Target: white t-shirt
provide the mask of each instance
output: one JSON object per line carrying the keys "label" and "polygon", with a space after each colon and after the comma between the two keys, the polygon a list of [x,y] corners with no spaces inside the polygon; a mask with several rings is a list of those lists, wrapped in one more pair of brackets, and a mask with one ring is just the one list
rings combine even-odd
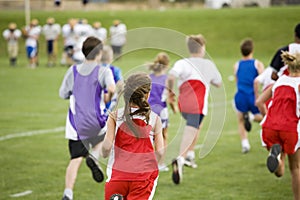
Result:
{"label": "white t-shirt", "polygon": [[7,30],[4,30],[3,35],[3,37],[7,40],[9,44],[16,44],[18,39],[20,38],[22,34],[20,30],[19,29],[15,29],[12,33],[9,29],[5,29]]}
{"label": "white t-shirt", "polygon": [[27,46],[33,47],[37,47],[37,39],[39,36],[41,32],[41,28],[40,26],[37,26],[33,27],[26,27],[27,34],[26,45]]}
{"label": "white t-shirt", "polygon": [[190,58],[182,59],[176,62],[173,67],[168,73],[178,78],[178,84],[179,92],[178,101],[180,105],[180,111],[187,113],[201,114],[206,115],[208,110],[208,97],[210,89],[210,84],[216,85],[220,85],[222,81],[221,75],[217,69],[216,65],[210,60],[198,57],[192,57]]}
{"label": "white t-shirt", "polygon": [[107,38],[107,30],[104,28],[102,27],[98,29],[93,29],[94,33],[93,35],[99,39],[104,43]]}
{"label": "white t-shirt", "polygon": [[69,24],[65,24],[62,28],[62,34],[64,38],[64,46],[74,46],[76,43],[76,35],[73,27],[73,30]]}
{"label": "white t-shirt", "polygon": [[269,67],[265,69],[260,75],[256,77],[256,79],[261,85],[262,83],[262,89],[264,90],[269,86],[274,83],[276,82],[271,78],[273,71],[274,70],[270,67]]}
{"label": "white t-shirt", "polygon": [[59,24],[53,24],[51,25],[47,24],[43,26],[43,33],[45,36],[46,40],[53,40],[57,39],[57,38],[59,35],[61,31],[61,28]]}
{"label": "white t-shirt", "polygon": [[111,26],[110,28],[111,44],[111,45],[118,46],[123,46],[126,42],[126,37],[127,29],[125,24],[120,24],[116,26]]}

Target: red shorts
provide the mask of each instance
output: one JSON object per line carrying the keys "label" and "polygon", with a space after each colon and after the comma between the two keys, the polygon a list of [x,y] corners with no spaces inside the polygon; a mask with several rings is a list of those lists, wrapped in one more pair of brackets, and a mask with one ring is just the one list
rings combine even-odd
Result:
{"label": "red shorts", "polygon": [[268,150],[270,149],[273,144],[280,144],[282,148],[283,152],[287,153],[288,154],[294,154],[295,152],[299,147],[297,146],[298,140],[298,134],[297,132],[281,131],[276,131],[271,129],[265,128],[263,128],[262,131],[262,139],[263,141],[266,145]]}
{"label": "red shorts", "polygon": [[156,187],[157,179],[153,181],[145,180],[147,181],[114,181],[106,182],[105,187],[105,200],[109,200],[112,195],[115,194],[121,194],[124,198],[124,200],[145,200],[152,199],[155,192]]}

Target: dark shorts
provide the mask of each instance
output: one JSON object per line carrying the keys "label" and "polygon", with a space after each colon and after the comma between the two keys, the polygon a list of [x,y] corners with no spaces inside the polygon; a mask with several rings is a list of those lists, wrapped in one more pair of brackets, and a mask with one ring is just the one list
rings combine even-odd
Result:
{"label": "dark shorts", "polygon": [[111,46],[114,54],[120,55],[122,51],[122,46],[115,46],[113,45]]}
{"label": "dark shorts", "polygon": [[197,129],[198,129],[204,117],[204,115],[202,114],[197,114],[185,113],[183,112],[181,113],[183,117],[186,121],[186,125],[189,126],[191,126]]}
{"label": "dark shorts", "polygon": [[70,152],[71,159],[73,159],[81,157],[86,157],[89,153],[90,146],[94,147],[95,146],[100,143],[104,139],[105,135],[105,134],[102,135],[94,137],[84,140],[69,140],[69,145],[68,143],[69,148],[69,152]]}
{"label": "dark shorts", "polygon": [[54,40],[48,40],[47,43],[47,52],[48,54],[52,54],[54,49]]}

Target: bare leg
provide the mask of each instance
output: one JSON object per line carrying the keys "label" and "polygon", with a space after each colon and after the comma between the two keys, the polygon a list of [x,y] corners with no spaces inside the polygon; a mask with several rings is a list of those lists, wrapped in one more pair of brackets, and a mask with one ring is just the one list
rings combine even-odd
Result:
{"label": "bare leg", "polygon": [[242,113],[238,111],[237,113],[238,125],[238,131],[239,133],[242,146],[242,151],[243,153],[247,153],[250,149],[250,145],[248,139],[248,134],[244,126],[244,124],[243,113]]}
{"label": "bare leg", "polygon": [[294,200],[300,200],[300,149],[298,149],[294,154],[290,155],[288,155],[289,165],[291,175],[292,179],[292,188],[294,195]]}
{"label": "bare leg", "polygon": [[195,145],[196,144],[199,133],[199,127],[198,129],[191,126],[185,126],[181,143],[180,150],[180,154],[182,157],[186,157],[187,153],[189,150],[193,150]]}
{"label": "bare leg", "polygon": [[279,160],[279,165],[276,171],[275,170],[275,175],[278,177],[280,177],[284,175],[285,165],[285,160],[286,154],[282,152],[281,155],[280,162]]}
{"label": "bare leg", "polygon": [[163,134],[163,138],[164,142],[163,140],[164,144],[163,155],[162,155],[160,160],[159,163],[159,164],[163,165],[161,164],[164,164],[166,152],[167,146],[167,139],[168,135],[167,134],[168,128],[163,128],[162,132]]}
{"label": "bare leg", "polygon": [[259,123],[259,121],[260,123],[263,118],[263,115],[259,114],[255,114],[254,117],[254,121]]}
{"label": "bare leg", "polygon": [[83,157],[78,157],[80,158],[71,159],[66,171],[65,184],[65,188],[67,188],[73,190],[73,189],[76,179],[78,171],[83,159]]}

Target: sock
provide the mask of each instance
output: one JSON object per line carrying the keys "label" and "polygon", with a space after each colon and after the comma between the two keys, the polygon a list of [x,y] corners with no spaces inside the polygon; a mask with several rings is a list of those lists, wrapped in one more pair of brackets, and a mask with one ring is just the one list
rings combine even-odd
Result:
{"label": "sock", "polygon": [[187,154],[186,158],[190,158],[188,159],[193,160],[195,159],[195,152],[193,151],[188,151]]}
{"label": "sock", "polygon": [[66,196],[71,199],[73,199],[73,193],[72,189],[66,188],[64,191],[64,196]]}
{"label": "sock", "polygon": [[248,139],[244,139],[241,141],[242,147],[250,147],[250,145]]}
{"label": "sock", "polygon": [[250,111],[249,113],[249,121],[252,122],[253,122],[255,117]]}

